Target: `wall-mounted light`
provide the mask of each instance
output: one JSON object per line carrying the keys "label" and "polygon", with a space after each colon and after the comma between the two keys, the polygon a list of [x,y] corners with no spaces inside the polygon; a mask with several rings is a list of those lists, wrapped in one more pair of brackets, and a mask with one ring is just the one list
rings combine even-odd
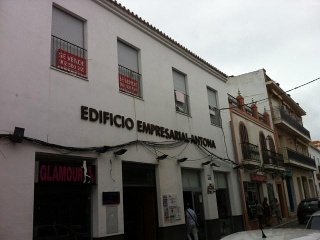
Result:
{"label": "wall-mounted light", "polygon": [[121,149],[116,151],[115,150],[114,155],[119,156],[117,155],[122,155],[127,152],[127,149]]}
{"label": "wall-mounted light", "polygon": [[221,167],[217,165],[213,162],[213,163],[210,164],[211,167]]}
{"label": "wall-mounted light", "polygon": [[177,162],[182,163],[180,162],[185,162],[188,158],[185,157],[185,158],[178,159]]}
{"label": "wall-mounted light", "polygon": [[163,160],[169,156],[165,154],[163,155],[159,156],[158,155],[157,160]]}
{"label": "wall-mounted light", "polygon": [[24,135],[25,128],[24,130],[24,128],[16,127],[15,128],[13,135],[12,134],[11,139],[13,142],[20,143],[22,142]]}
{"label": "wall-mounted light", "polygon": [[207,161],[201,164],[202,166],[207,165],[211,163],[211,161]]}

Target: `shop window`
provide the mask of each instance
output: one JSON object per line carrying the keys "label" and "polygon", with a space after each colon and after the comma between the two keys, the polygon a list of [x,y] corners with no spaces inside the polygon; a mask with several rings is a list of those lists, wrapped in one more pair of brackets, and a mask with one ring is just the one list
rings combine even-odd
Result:
{"label": "shop window", "polygon": [[244,190],[246,205],[247,212],[249,220],[250,221],[255,220],[256,218],[256,206],[255,201],[257,200],[260,204],[261,202],[261,197],[260,199],[258,184],[255,182],[243,182]]}
{"label": "shop window", "polygon": [[61,10],[56,7],[53,7],[52,14],[51,46],[51,66],[72,74],[83,77],[87,78],[87,51],[84,47],[84,21],[66,12]]}
{"label": "shop window", "polygon": [[209,108],[210,120],[212,125],[221,126],[221,122],[220,111],[218,108],[217,99],[217,93],[216,91],[209,88],[207,88],[207,92],[208,98]]}
{"label": "shop window", "polygon": [[123,42],[118,40],[117,44],[118,54],[118,64],[119,86],[119,91],[138,97],[142,97],[141,82],[141,75],[139,72],[139,64],[138,57],[139,51],[135,48]]}
{"label": "shop window", "polygon": [[186,76],[183,74],[175,70],[173,70],[173,77],[174,89],[175,103],[176,111],[182,113],[190,115],[189,108],[189,98],[187,90],[186,80]]}

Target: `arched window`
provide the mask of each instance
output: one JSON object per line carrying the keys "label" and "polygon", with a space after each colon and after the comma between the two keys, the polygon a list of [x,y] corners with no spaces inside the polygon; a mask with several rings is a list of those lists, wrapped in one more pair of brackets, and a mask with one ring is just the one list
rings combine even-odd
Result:
{"label": "arched window", "polygon": [[270,135],[267,137],[270,153],[272,161],[273,164],[276,165],[278,164],[277,160],[277,156],[275,148],[275,145],[273,140],[271,136]]}
{"label": "arched window", "polygon": [[249,140],[248,133],[246,127],[243,123],[240,123],[239,128],[239,132],[240,136],[241,146],[242,154],[244,159],[250,158],[248,154],[249,154]]}
{"label": "arched window", "polygon": [[240,123],[240,137],[241,143],[249,143],[249,139],[248,134],[246,127],[243,123]]}
{"label": "arched window", "polygon": [[261,150],[263,162],[265,164],[269,164],[269,160],[267,148],[267,144],[265,136],[262,132],[260,132],[259,137],[259,139]]}

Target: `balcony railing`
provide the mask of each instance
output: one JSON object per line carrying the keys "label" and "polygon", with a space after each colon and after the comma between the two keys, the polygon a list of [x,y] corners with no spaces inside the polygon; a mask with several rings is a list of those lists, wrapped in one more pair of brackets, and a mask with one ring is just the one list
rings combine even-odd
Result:
{"label": "balcony railing", "polygon": [[238,107],[239,109],[240,104],[238,100],[232,96],[228,94],[228,99],[229,103],[233,105],[234,106]]}
{"label": "balcony railing", "polygon": [[297,120],[292,117],[282,108],[274,108],[273,111],[276,119],[274,120],[278,120],[280,119],[287,124],[296,131],[300,133],[300,134],[309,138],[310,140],[310,132],[300,124]]}
{"label": "balcony railing", "polygon": [[251,161],[255,162],[260,163],[259,149],[257,145],[255,145],[248,143],[242,143],[241,146],[243,156],[243,160]]}
{"label": "balcony railing", "polygon": [[263,157],[263,163],[266,164],[270,164],[275,166],[282,167],[284,163],[283,155],[270,150],[264,150],[262,151]]}
{"label": "balcony railing", "polygon": [[[229,104],[231,104],[236,107],[239,108],[240,108],[240,104],[238,100],[232,96],[228,94],[228,100]],[[258,112],[258,117],[259,121],[263,122],[263,123],[267,124],[267,120],[263,114],[259,113]],[[244,107],[246,113],[252,116],[253,116],[253,112],[250,106],[246,105]]]}
{"label": "balcony railing", "polygon": [[309,166],[313,168],[316,168],[316,165],[315,160],[301,153],[295,151],[289,148],[284,148],[283,150],[284,158],[287,159],[288,159],[289,163],[291,163],[295,162]]}
{"label": "balcony railing", "polygon": [[119,83],[119,90],[135,96],[141,97],[142,96],[141,91],[141,74],[140,74],[125,67],[120,65],[118,65]]}
{"label": "balcony railing", "polygon": [[51,38],[51,66],[72,74],[86,78],[87,78],[87,50],[57,37],[52,35]]}

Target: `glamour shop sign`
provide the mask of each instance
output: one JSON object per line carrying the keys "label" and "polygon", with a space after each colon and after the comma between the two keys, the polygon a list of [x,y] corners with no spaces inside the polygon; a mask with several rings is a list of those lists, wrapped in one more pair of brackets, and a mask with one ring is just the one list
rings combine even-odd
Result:
{"label": "glamour shop sign", "polygon": [[137,132],[152,135],[171,140],[183,141],[190,138],[192,143],[200,145],[205,147],[216,148],[214,140],[205,138],[200,136],[192,135],[189,137],[187,133],[171,129],[161,126],[156,125],[138,120],[135,121],[131,118],[105,111],[99,110],[85,106],[81,106],[81,119],[87,121],[94,122],[105,125],[114,126],[118,128],[124,128],[128,130],[131,130],[135,128]]}

